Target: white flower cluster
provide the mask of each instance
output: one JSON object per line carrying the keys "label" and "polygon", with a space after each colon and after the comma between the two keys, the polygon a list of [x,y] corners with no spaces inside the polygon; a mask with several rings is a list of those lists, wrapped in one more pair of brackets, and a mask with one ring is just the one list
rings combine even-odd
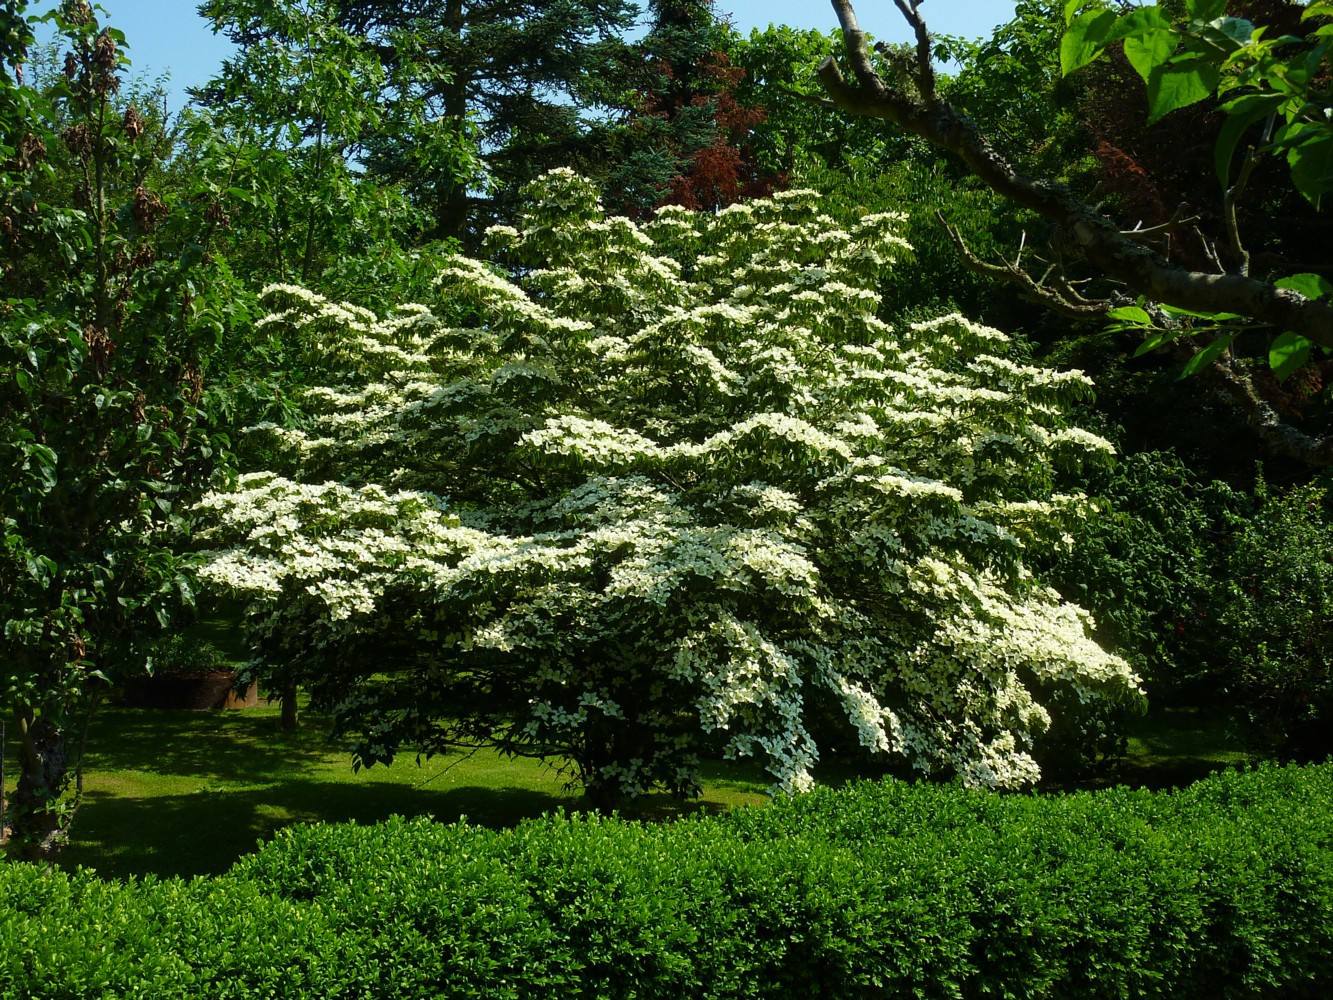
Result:
{"label": "white flower cluster", "polygon": [[[706,215],[668,207],[643,226],[602,215],[595,190],[569,171],[555,171],[537,181],[520,227],[492,229],[489,243],[517,264],[511,272],[458,257],[439,278],[444,311],[411,305],[383,319],[290,287],[268,289],[272,328],[320,334],[343,366],[336,384],[310,391],[301,431],[270,429],[289,467],[249,478],[201,505],[213,524],[206,580],[248,596],[264,640],[330,684],[361,692],[403,676],[414,706],[366,722],[381,736],[404,718],[447,714],[443,693],[475,688],[497,733],[536,752],[569,753],[584,780],[634,792],[658,785],[688,791],[698,757],[711,749],[763,758],[781,790],[808,788],[819,751],[807,725],[812,692],[826,691],[865,751],[990,787],[1020,787],[1039,776],[1032,752],[1056,705],[1097,704],[1133,697],[1138,683],[1124,662],[1091,641],[1088,615],[1037,584],[1023,566],[1026,549],[1058,543],[1086,501],[1058,491],[1060,470],[1110,454],[1106,441],[1066,423],[1066,405],[1090,391],[1086,377],[1011,362],[1005,335],[954,315],[898,329],[879,318],[878,279],[903,247],[900,214],[869,215],[846,229],[821,212],[817,194],[794,190]],[[393,650],[394,663],[366,667],[364,649]],[[436,314],[471,317],[455,328]]]}

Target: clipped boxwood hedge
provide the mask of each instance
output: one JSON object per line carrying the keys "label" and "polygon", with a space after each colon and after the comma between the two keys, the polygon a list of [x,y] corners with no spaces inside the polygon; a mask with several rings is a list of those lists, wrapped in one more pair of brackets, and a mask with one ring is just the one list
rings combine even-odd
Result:
{"label": "clipped boxwood hedge", "polygon": [[424,821],[294,827],[216,879],[104,882],[88,871],[70,875],[16,864],[0,867],[0,996],[29,998],[142,997],[672,997],[1325,997],[1333,994],[1333,765],[1219,775],[1175,793],[1117,790],[1056,796],[1004,796],[938,786],[866,783],[722,815],[653,826],[593,817],[547,817],[504,832]]}

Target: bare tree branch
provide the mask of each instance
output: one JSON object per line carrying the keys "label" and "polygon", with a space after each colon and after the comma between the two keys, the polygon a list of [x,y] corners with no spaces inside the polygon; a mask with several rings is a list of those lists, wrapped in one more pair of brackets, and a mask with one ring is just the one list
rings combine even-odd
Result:
{"label": "bare tree branch", "polygon": [[1087,320],[1105,316],[1112,306],[1109,301],[1088,300],[1064,283],[1052,286],[1044,283],[1051,273],[1049,269],[1040,282],[1015,263],[989,263],[979,258],[968,246],[957,228],[948,223],[941,212],[937,211],[936,216],[970,270],[982,275],[1018,285],[1024,297],[1070,318]]}
{"label": "bare tree branch", "polygon": [[1132,230],[1121,230],[1121,234],[1127,237],[1139,238],[1149,235],[1155,235],[1159,233],[1168,233],[1182,226],[1198,222],[1201,217],[1197,215],[1181,218],[1181,212],[1182,206],[1178,206],[1176,210],[1166,222],[1151,227],[1143,227],[1140,221]]}
{"label": "bare tree branch", "polygon": [[799,101],[827,110],[838,110],[837,104],[827,98],[805,93],[789,85],[780,85],[777,89],[787,96]]}
{"label": "bare tree branch", "polygon": [[927,105],[933,107],[938,103],[930,38],[924,21],[919,14],[919,5],[922,0],[894,0],[896,6],[913,29],[916,38],[917,64],[916,80],[923,99]]}
{"label": "bare tree branch", "polygon": [[[830,0],[842,28],[847,57],[855,79],[850,83],[832,57],[823,62],[817,72],[832,101],[846,113],[889,121],[960,157],[969,170],[996,192],[1041,215],[1063,231],[1093,265],[1131,291],[1152,300],[1195,311],[1232,312],[1251,317],[1278,330],[1291,330],[1322,346],[1333,348],[1333,305],[1241,274],[1197,272],[1172,264],[1158,252],[1121,233],[1115,222],[1077,199],[1062,186],[1022,175],[999,154],[968,118],[941,99],[931,103],[888,86],[875,69],[850,0]],[[918,77],[926,78],[921,62],[930,62],[929,44],[920,44],[925,31],[915,2],[904,15],[918,32]]]}
{"label": "bare tree branch", "polygon": [[1257,164],[1258,158],[1254,148],[1250,146],[1247,150],[1243,163],[1236,181],[1226,189],[1223,200],[1223,216],[1229,244],[1233,254],[1239,263],[1237,273],[1248,277],[1250,268],[1250,254],[1245,248],[1240,234],[1236,211],[1239,200],[1246,188]]}

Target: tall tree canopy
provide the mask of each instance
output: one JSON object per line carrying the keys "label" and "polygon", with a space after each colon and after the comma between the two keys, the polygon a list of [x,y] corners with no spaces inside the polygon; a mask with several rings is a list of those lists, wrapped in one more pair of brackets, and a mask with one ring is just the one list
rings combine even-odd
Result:
{"label": "tall tree canopy", "polygon": [[[1264,156],[1279,151],[1288,162],[1291,181],[1302,196],[1315,203],[1333,186],[1333,133],[1324,114],[1329,53],[1328,26],[1311,29],[1307,38],[1272,35],[1244,18],[1226,17],[1224,0],[1186,0],[1185,4],[1124,8],[1091,0],[1066,3],[1060,51],[1062,71],[1072,74],[1116,48],[1145,84],[1151,122],[1219,96],[1228,117],[1215,145],[1215,177],[1199,178],[1220,205],[1218,227],[1210,234],[1199,230],[1200,217],[1182,201],[1159,226],[1117,220],[1112,206],[1081,197],[1054,177],[1018,168],[952,100],[934,65],[935,44],[916,0],[897,3],[916,36],[915,56],[902,65],[884,61],[862,31],[850,0],[831,0],[842,29],[848,72],[832,57],[820,64],[819,75],[832,101],[849,114],[888,121],[957,156],[971,173],[1015,204],[1040,215],[1052,232],[1051,256],[1034,275],[1017,261],[988,262],[973,255],[957,228],[949,233],[974,269],[1010,283],[1064,316],[1092,322],[1106,317],[1143,336],[1140,353],[1163,347],[1182,358],[1184,374],[1205,373],[1270,454],[1318,467],[1333,464],[1333,435],[1317,425],[1311,434],[1271,388],[1272,379],[1290,376],[1333,348],[1333,285],[1321,274],[1255,273],[1237,208]],[[1180,233],[1191,228],[1202,255],[1198,266],[1180,251]],[[1239,141],[1262,124],[1266,143],[1238,154]],[[1309,21],[1333,17],[1333,5],[1313,4],[1301,15]],[[1073,267],[1085,268],[1099,283],[1089,287]],[[1111,150],[1111,162],[1125,164],[1123,151]]]}
{"label": "tall tree canopy", "polygon": [[603,170],[610,207],[641,218],[661,204],[678,204],[686,207],[716,209],[746,197],[768,193],[783,176],[759,163],[754,130],[766,117],[765,110],[738,96],[747,72],[730,58],[737,41],[731,28],[719,18],[711,0],[652,0],[649,5],[650,27],[643,39],[626,49],[624,70],[626,115],[623,124],[607,131],[610,170]]}
{"label": "tall tree canopy", "polygon": [[[194,96],[207,110],[193,121],[190,166],[198,175],[219,181],[227,191],[234,225],[227,247],[230,264],[246,276],[262,272],[311,285],[340,285],[337,273],[354,261],[363,274],[378,270],[367,260],[385,247],[416,240],[424,222],[396,186],[371,183],[357,167],[367,137],[391,131],[424,139],[429,129],[420,111],[399,103],[400,117],[392,118],[381,104],[385,91],[399,82],[387,74],[372,46],[337,24],[337,4],[295,0],[259,4],[244,0],[212,0],[199,9],[220,28],[234,33],[244,29],[255,34]],[[447,177],[465,178],[476,173],[475,152],[465,138],[454,140],[447,161],[434,164]]]}
{"label": "tall tree canopy", "polygon": [[[603,67],[621,47],[620,35],[631,26],[636,9],[629,0],[334,0],[322,4],[341,28],[367,41],[383,65],[386,84],[380,95],[387,121],[422,120],[419,127],[373,129],[362,134],[364,165],[373,177],[402,184],[434,219],[434,236],[464,237],[472,219],[513,198],[518,186],[543,170],[576,158],[587,135],[584,113],[599,102]],[[210,0],[200,8],[205,17],[228,14],[217,22],[225,34],[243,48],[254,47],[275,34],[260,5],[247,0]],[[478,144],[485,166],[483,177],[450,169],[455,141],[469,136]]]}
{"label": "tall tree canopy", "polygon": [[79,773],[81,739],[93,708],[117,676],[144,667],[135,654],[190,593],[178,547],[186,509],[206,483],[225,439],[211,432],[206,416],[205,373],[220,336],[226,304],[219,302],[206,247],[224,218],[216,200],[167,197],[158,187],[169,144],[120,93],[124,38],[100,23],[87,1],[67,0],[50,14],[65,54],[62,73],[41,90],[18,82],[33,38],[19,2],[0,17],[0,62],[19,71],[0,75],[0,372],[0,593],[0,703],[13,713],[20,774],[10,814],[17,847],[31,857],[48,856],[62,843],[77,798],[65,795]]}

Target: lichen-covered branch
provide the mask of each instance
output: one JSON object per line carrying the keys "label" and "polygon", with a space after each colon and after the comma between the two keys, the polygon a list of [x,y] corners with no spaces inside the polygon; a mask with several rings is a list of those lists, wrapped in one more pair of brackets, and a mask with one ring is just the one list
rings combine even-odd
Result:
{"label": "lichen-covered branch", "polygon": [[1210,367],[1209,373],[1214,378],[1219,389],[1240,413],[1249,429],[1255,433],[1270,455],[1293,460],[1312,468],[1327,468],[1333,465],[1333,436],[1313,436],[1286,422],[1273,406],[1263,397],[1249,372],[1226,362],[1218,362]]}

